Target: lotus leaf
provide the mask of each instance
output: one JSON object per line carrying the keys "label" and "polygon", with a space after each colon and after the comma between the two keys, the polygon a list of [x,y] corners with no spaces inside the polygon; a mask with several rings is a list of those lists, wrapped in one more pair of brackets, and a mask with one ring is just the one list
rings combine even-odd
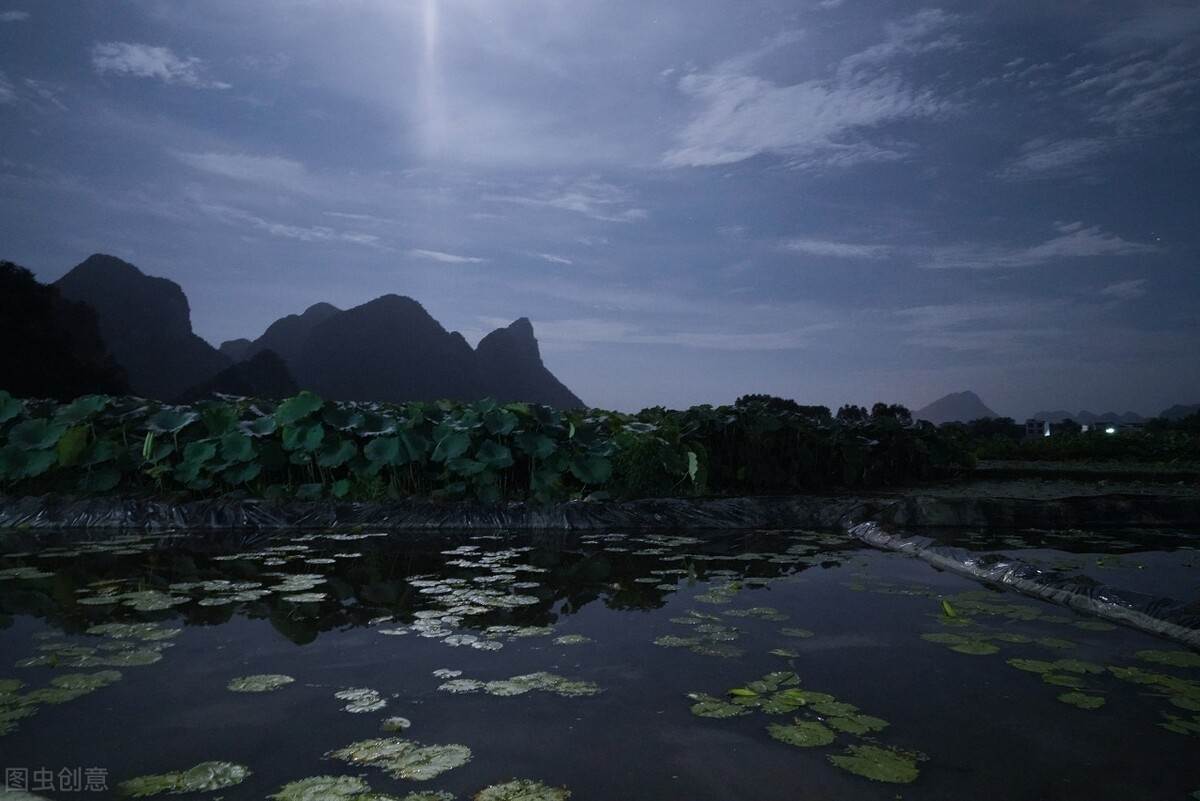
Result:
{"label": "lotus leaf", "polygon": [[64,466],[73,466],[78,464],[84,453],[87,446],[89,432],[87,426],[77,426],[67,430],[60,439],[56,447],[58,463]]}
{"label": "lotus leaf", "polygon": [[770,724],[767,728],[769,733],[773,738],[794,746],[803,747],[815,747],[827,745],[833,742],[835,738],[835,733],[819,722],[798,720],[791,724]]}
{"label": "lotus leaf", "polygon": [[339,467],[354,458],[358,454],[357,446],[350,440],[335,440],[325,444],[318,453],[318,464],[323,467]]}
{"label": "lotus leaf", "polygon": [[434,462],[447,462],[463,455],[468,449],[470,445],[470,437],[468,433],[463,431],[450,431],[438,440],[431,457]]}
{"label": "lotus leaf", "polygon": [[917,763],[920,755],[898,749],[866,744],[852,745],[843,754],[828,756],[830,762],[842,769],[875,781],[906,784],[915,781],[919,774]]}
{"label": "lotus leaf", "polygon": [[1177,650],[1173,651],[1151,650],[1143,650],[1134,654],[1139,660],[1179,668],[1200,668],[1200,654],[1188,651]]}
{"label": "lotus leaf", "polygon": [[11,396],[7,391],[0,390],[0,425],[21,415],[25,412],[24,402]]}
{"label": "lotus leaf", "polygon": [[565,801],[572,795],[571,791],[565,788],[548,786],[536,781],[528,780],[515,780],[507,783],[492,785],[480,791],[473,796],[474,801]]}
{"label": "lotus leaf", "polygon": [[147,420],[147,429],[156,433],[165,433],[176,434],[184,428],[200,419],[199,413],[189,410],[184,410],[169,408],[163,408]]}
{"label": "lotus leaf", "polygon": [[472,758],[471,750],[465,746],[456,744],[425,746],[417,742],[395,738],[380,738],[356,742],[344,748],[331,752],[326,755],[357,765],[380,768],[395,778],[423,781],[435,778],[443,773],[466,764]]}
{"label": "lotus leaf", "polygon": [[247,676],[234,678],[228,683],[227,687],[230,691],[239,692],[266,692],[276,690],[294,682],[293,677],[281,674],[256,674]]}
{"label": "lotus leaf", "polygon": [[[230,431],[222,436],[220,440],[220,450],[222,458],[227,462],[236,463],[249,461],[255,457],[256,453],[253,443],[252,437],[239,431]],[[187,453],[185,448],[185,459]]]}
{"label": "lotus leaf", "polygon": [[319,422],[306,425],[290,425],[283,427],[282,447],[287,451],[300,451],[306,454],[316,451],[323,441],[325,433],[323,426]]}
{"label": "lotus leaf", "polygon": [[296,396],[281,402],[274,412],[274,418],[280,426],[290,426],[320,410],[324,404],[323,400],[312,392],[302,391]]}
{"label": "lotus leaf", "polygon": [[385,707],[387,703],[377,691],[367,688],[352,688],[336,692],[333,697],[349,702],[343,707],[344,711],[352,713],[362,713],[376,711]]}
{"label": "lotus leaf", "polygon": [[1063,702],[1081,709],[1092,710],[1102,707],[1105,703],[1105,699],[1102,697],[1090,695],[1078,692],[1068,692],[1057,695],[1057,700]]}
{"label": "lotus leaf", "polygon": [[122,795],[134,797],[147,797],[163,793],[178,794],[218,790],[239,784],[252,774],[245,766],[227,762],[211,761],[199,764],[187,771],[144,776],[122,782],[117,788]]}
{"label": "lotus leaf", "polygon": [[53,422],[46,419],[33,419],[20,422],[9,431],[8,436],[9,443],[25,450],[40,450],[54,447],[67,429],[66,424]]}
{"label": "lotus leaf", "polygon": [[361,778],[349,776],[316,776],[288,783],[277,792],[268,797],[280,801],[356,801],[364,794],[370,791],[369,785]]}

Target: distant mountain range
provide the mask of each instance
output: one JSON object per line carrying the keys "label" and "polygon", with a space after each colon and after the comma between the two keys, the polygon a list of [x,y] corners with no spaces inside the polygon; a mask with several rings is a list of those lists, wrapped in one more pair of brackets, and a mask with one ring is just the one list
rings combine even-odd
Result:
{"label": "distant mountain range", "polygon": [[[948,422],[966,422],[986,418],[996,418],[1001,417],[985,405],[978,395],[971,390],[947,395],[914,412],[912,418],[940,424]],[[1067,419],[1082,424],[1091,424],[1101,422],[1133,423],[1144,422],[1147,418],[1129,411],[1123,413],[1109,412],[1098,414],[1085,410],[1074,412],[1059,410],[1036,412],[1031,418],[1056,423]],[[1200,404],[1175,405],[1161,412],[1158,417],[1175,421],[1200,412]]]}
{"label": "distant mountain range", "polygon": [[986,418],[995,418],[1000,416],[985,405],[972,390],[949,394],[912,413],[915,420],[926,420],[937,425],[949,422],[966,422]]}
{"label": "distant mountain range", "polygon": [[[293,394],[299,386],[331,399],[391,401],[494,398],[502,402],[519,401],[542,403],[561,408],[583,407],[582,401],[545,368],[531,322],[525,317],[484,337],[474,350],[458,332],[447,332],[415,299],[389,294],[345,311],[323,302],[273,322],[258,339],[234,339],[215,348],[192,331],[189,304],[181,286],[169,280],[145,275],[136,266],[115,257],[99,254],[91,256],[45,290],[92,314],[101,339],[98,359],[102,359],[105,347],[124,372],[133,393],[169,401],[194,400],[220,392],[277,397]],[[41,315],[38,326],[57,326],[48,314]]]}

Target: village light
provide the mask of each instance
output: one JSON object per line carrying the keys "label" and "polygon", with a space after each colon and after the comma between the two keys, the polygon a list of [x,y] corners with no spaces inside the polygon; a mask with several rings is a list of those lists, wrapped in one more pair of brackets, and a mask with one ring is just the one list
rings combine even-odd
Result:
{"label": "village light", "polygon": [[1108,434],[1115,434],[1116,432],[1116,428],[1111,426],[1105,429],[1105,433]]}

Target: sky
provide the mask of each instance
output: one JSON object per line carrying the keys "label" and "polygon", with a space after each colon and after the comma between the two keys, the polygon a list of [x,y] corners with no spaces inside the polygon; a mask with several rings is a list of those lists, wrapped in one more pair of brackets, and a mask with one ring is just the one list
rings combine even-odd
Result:
{"label": "sky", "polygon": [[245,0],[0,0],[0,254],[53,281],[94,251],[114,254],[184,287],[196,332],[211,342],[258,335],[274,320],[323,300],[347,308],[389,292],[410,296],[470,342],[520,316],[532,319],[547,366],[589,405],[618,409],[731,402],[744,393],[763,392],[831,406],[884,400],[919,407],[949,392],[973,389],[996,411],[1020,418],[1040,409],[1155,412],[1200,398],[1200,5],[1160,0],[916,3],[899,0]]}

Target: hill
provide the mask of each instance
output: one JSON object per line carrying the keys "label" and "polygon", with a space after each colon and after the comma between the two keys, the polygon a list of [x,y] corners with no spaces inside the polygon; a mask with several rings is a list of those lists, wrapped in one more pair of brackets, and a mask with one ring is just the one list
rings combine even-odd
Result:
{"label": "hill", "polygon": [[978,396],[970,390],[946,395],[915,411],[912,416],[916,420],[926,420],[938,425],[948,422],[968,422],[979,419],[1000,417],[996,413],[986,406]]}
{"label": "hill", "polygon": [[115,257],[95,253],[53,284],[66,299],[87,304],[95,311],[101,334],[116,361],[124,368],[133,392],[147,397],[168,400],[209,379],[231,364],[231,360],[192,332],[189,302],[180,286],[171,280],[146,275],[133,265]]}

